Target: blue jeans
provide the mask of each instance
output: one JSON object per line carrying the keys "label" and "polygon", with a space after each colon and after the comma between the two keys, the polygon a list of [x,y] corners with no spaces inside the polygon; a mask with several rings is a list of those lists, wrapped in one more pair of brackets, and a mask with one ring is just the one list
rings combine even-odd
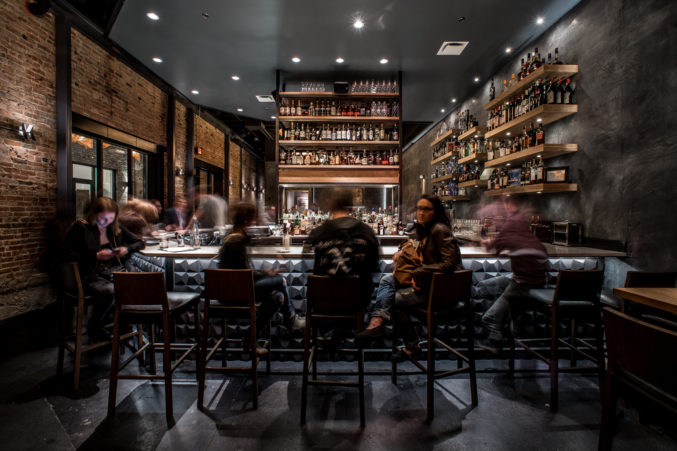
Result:
{"label": "blue jeans", "polygon": [[391,274],[386,274],[381,279],[377,291],[375,303],[370,314],[370,317],[379,317],[385,320],[390,320],[391,316],[390,314],[397,290],[400,286],[396,278]]}
{"label": "blue jeans", "polygon": [[290,300],[286,280],[279,274],[274,276],[265,276],[259,279],[254,284],[256,301],[261,303],[260,311],[262,318],[266,321],[279,309],[285,319],[287,319],[295,312]]}

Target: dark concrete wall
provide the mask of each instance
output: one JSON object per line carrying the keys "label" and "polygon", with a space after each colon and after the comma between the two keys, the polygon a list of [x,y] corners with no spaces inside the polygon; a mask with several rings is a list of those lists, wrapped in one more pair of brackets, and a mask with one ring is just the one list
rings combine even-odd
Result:
{"label": "dark concrete wall", "polygon": [[[513,61],[494,75],[497,87],[519,69],[519,59],[537,46],[542,56],[558,47],[563,62],[580,65],[580,73],[575,75],[578,113],[546,127],[546,143],[579,143],[580,149],[575,155],[546,160],[548,166],[569,166],[571,182],[579,184],[579,192],[524,197],[528,204],[551,221],[565,219],[583,223],[587,237],[616,240],[626,243],[630,256],[627,262],[635,267],[652,270],[677,269],[677,213],[677,138],[675,112],[677,97],[677,2],[666,0],[591,0],[582,2],[526,48],[514,53]],[[410,206],[421,189],[420,173],[429,180],[432,151],[429,145],[435,136],[438,125],[404,153],[404,204]],[[459,106],[458,111],[468,108],[483,123],[488,117],[482,106],[488,102],[489,78],[485,84]],[[457,217],[471,217],[485,198],[481,192],[474,192],[472,202],[457,203]]]}

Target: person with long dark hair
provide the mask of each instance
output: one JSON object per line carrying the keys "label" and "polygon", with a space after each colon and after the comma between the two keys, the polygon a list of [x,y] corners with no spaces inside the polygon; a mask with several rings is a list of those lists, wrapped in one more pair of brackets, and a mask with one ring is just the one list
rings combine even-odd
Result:
{"label": "person with long dark hair", "polygon": [[62,248],[62,261],[74,261],[78,263],[81,278],[85,292],[95,298],[92,314],[88,322],[88,332],[92,341],[107,335],[102,326],[105,324],[105,317],[114,302],[113,271],[125,271],[125,262],[130,254],[145,247],[144,242],[118,222],[119,206],[112,198],[100,197],[92,202],[87,217],[73,223],[64,240]]}
{"label": "person with long dark hair", "polygon": [[[427,301],[433,273],[449,273],[461,268],[462,264],[459,246],[451,231],[450,222],[441,200],[436,196],[422,195],[416,203],[416,220],[414,237],[420,242],[420,254],[422,265],[411,271],[412,281],[411,287],[397,290],[394,301],[398,307],[408,307],[416,305],[424,305]],[[403,361],[413,354],[420,352],[418,345],[419,338],[406,312],[399,309],[397,317],[393,319],[398,322],[398,330],[403,331],[404,347],[392,356],[392,360]]]}

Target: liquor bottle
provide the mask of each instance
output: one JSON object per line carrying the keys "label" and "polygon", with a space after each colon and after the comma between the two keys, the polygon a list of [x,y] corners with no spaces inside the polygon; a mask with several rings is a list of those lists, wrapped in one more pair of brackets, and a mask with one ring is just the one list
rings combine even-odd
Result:
{"label": "liquor bottle", "polygon": [[537,170],[536,180],[538,183],[542,183],[544,178],[544,174],[545,168],[542,157],[541,159],[540,157],[539,160]]}
{"label": "liquor bottle", "polygon": [[547,60],[546,64],[551,65],[552,63],[552,58],[551,53],[548,53]]}
{"label": "liquor bottle", "polygon": [[556,103],[562,104],[566,103],[565,100],[567,100],[566,93],[566,86],[564,81],[561,77],[559,80],[558,89],[557,101]]}
{"label": "liquor bottle", "polygon": [[399,152],[400,151],[396,150],[393,157],[393,164],[395,165],[399,165]]}
{"label": "liquor bottle", "polygon": [[495,90],[494,81],[492,77],[490,88],[489,91],[489,100],[494,100],[495,96]]}
{"label": "liquor bottle", "polygon": [[296,107],[292,99],[291,104],[290,115],[293,116],[297,115],[296,114]]}
{"label": "liquor bottle", "polygon": [[385,141],[385,132],[384,125],[382,122],[380,125],[379,135],[379,139],[383,141],[384,139]]}
{"label": "liquor bottle", "polygon": [[564,64],[560,61],[559,57],[558,48],[555,48],[554,63],[555,64]]}
{"label": "liquor bottle", "polygon": [[529,132],[529,142],[528,147],[534,147],[536,142],[536,132],[534,128],[533,122],[531,122]]}
{"label": "liquor bottle", "polygon": [[396,123],[395,122],[392,134],[392,140],[395,141],[399,141],[398,124]]}
{"label": "liquor bottle", "polygon": [[535,140],[535,144],[536,146],[544,144],[544,137],[545,133],[541,123],[539,123],[536,132],[535,136],[536,136]]}
{"label": "liquor bottle", "polygon": [[391,149],[389,156],[388,161],[389,166],[390,165],[394,165],[394,159],[393,154]]}
{"label": "liquor bottle", "polygon": [[562,102],[568,104],[572,104],[576,103],[574,97],[575,84],[571,83],[571,79],[567,77],[566,82],[566,84],[564,94],[564,98]]}
{"label": "liquor bottle", "polygon": [[337,114],[336,105],[334,101],[332,101],[330,113],[331,116],[336,116]]}
{"label": "liquor bottle", "polygon": [[285,149],[283,148],[280,149],[279,158],[280,164],[282,165],[286,164],[287,157],[287,153]]}

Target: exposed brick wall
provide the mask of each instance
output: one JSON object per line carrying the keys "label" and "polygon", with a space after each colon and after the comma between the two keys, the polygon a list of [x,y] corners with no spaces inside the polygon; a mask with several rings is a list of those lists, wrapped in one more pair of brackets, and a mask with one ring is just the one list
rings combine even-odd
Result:
{"label": "exposed brick wall", "polygon": [[35,141],[23,141],[12,131],[0,130],[0,320],[50,303],[52,297],[47,287],[47,277],[38,270],[38,263],[46,242],[44,230],[46,222],[54,216],[56,203],[56,159],[55,61],[54,19],[51,13],[39,18],[32,16],[24,10],[24,0],[7,0],[0,3],[0,107],[0,125],[16,128],[21,123],[34,124]]}
{"label": "exposed brick wall", "polygon": [[71,34],[72,44],[72,111],[115,128],[160,145],[166,145],[166,129],[167,95],[159,88],[80,33],[73,29]]}
{"label": "exposed brick wall", "polygon": [[233,183],[229,187],[229,204],[240,199],[241,195],[241,151],[238,145],[231,141],[230,143],[229,158],[229,167],[230,179]]}
{"label": "exposed brick wall", "polygon": [[202,148],[202,155],[195,155],[195,159],[199,160],[220,168],[224,169],[224,148],[225,134],[205,120],[195,115],[195,124],[196,130],[194,147],[198,146]]}
{"label": "exposed brick wall", "polygon": [[[187,112],[187,108],[181,103],[176,100],[175,121],[175,145],[174,166],[185,170],[186,166],[187,128],[186,129],[187,122],[186,118]],[[188,194],[186,190],[185,176],[175,175],[175,197],[181,197],[188,198]]]}
{"label": "exposed brick wall", "polygon": [[244,191],[243,196],[243,200],[249,202],[256,203],[256,192],[253,190],[256,186],[256,168],[258,160],[248,152],[243,151],[242,155],[243,175],[244,173],[243,184],[247,185],[250,189]]}

